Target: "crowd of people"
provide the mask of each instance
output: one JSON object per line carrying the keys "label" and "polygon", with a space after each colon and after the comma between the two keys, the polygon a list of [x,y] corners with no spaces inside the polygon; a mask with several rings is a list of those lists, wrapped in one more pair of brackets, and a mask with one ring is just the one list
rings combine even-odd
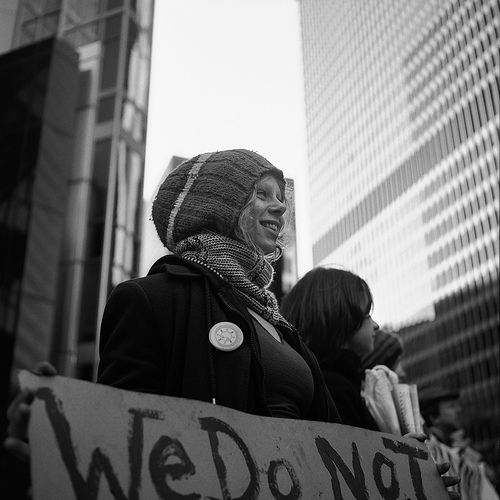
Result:
{"label": "crowd of people", "polygon": [[[318,267],[306,274],[285,297],[280,305],[269,289],[273,276],[273,264],[282,254],[290,211],[283,172],[257,153],[242,148],[197,155],[178,166],[163,182],[154,201],[152,215],[159,237],[170,253],[156,262],[147,276],[127,281],[117,286],[109,297],[101,324],[98,382],[123,389],[211,402],[255,415],[345,424],[375,431],[380,430],[362,398],[363,373],[366,367],[386,363],[396,370],[402,354],[402,345],[399,339],[385,337],[372,317],[373,299],[369,286],[362,278],[346,270]],[[10,425],[5,445],[16,456],[28,461],[30,454],[27,431],[33,394],[27,389],[15,398],[8,411]],[[444,453],[436,456],[437,467],[451,498],[473,499],[456,489],[461,472],[455,467],[448,476],[450,456]],[[429,413],[429,435],[409,435],[417,440],[442,439],[434,432],[440,422]],[[38,369],[49,376],[56,371],[45,362]],[[377,338],[381,340],[377,351],[374,344]]]}

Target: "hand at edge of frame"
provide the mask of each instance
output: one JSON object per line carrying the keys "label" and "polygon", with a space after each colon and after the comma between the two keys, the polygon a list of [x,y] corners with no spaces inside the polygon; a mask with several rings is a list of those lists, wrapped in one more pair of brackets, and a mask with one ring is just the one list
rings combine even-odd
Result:
{"label": "hand at edge of frame", "polygon": [[[30,406],[34,398],[34,391],[27,388],[19,392],[9,406],[7,412],[9,423],[7,430],[7,436],[4,442],[4,446],[9,452],[22,461],[28,462],[30,458],[30,452],[28,440],[28,426],[31,412]],[[53,365],[45,361],[37,363],[31,371],[37,375],[50,376],[55,376],[57,372]]]}

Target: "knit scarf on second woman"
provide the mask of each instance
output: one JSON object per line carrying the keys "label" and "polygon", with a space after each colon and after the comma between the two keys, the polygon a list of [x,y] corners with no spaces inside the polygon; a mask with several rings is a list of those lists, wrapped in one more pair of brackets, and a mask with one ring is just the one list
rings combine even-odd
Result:
{"label": "knit scarf on second woman", "polygon": [[200,264],[215,272],[233,287],[235,291],[249,308],[255,311],[272,324],[277,325],[282,325],[290,329],[290,325],[281,315],[276,297],[268,288],[272,281],[274,273],[273,267],[264,257],[237,240],[211,232],[205,232],[184,239],[175,247],[175,254]]}

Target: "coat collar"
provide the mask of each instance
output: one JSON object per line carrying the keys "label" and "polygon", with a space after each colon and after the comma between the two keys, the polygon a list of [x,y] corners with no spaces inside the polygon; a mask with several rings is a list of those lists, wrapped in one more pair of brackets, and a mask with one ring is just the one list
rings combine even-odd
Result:
{"label": "coat collar", "polygon": [[175,255],[166,255],[157,260],[153,265],[148,273],[150,275],[166,272],[168,274],[179,278],[200,279],[201,277],[206,278],[214,285],[219,288],[228,284],[219,275],[206,267],[202,265]]}

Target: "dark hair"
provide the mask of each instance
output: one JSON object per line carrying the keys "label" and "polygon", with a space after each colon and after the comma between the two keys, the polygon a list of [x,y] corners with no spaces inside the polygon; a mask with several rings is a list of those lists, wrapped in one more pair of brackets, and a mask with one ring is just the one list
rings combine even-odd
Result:
{"label": "dark hair", "polygon": [[352,272],[335,268],[317,267],[304,275],[284,298],[281,305],[281,314],[298,329],[299,333],[321,363],[334,359],[349,336],[353,335],[361,326],[365,318],[369,315],[373,305],[373,300],[371,292],[366,282]]}

